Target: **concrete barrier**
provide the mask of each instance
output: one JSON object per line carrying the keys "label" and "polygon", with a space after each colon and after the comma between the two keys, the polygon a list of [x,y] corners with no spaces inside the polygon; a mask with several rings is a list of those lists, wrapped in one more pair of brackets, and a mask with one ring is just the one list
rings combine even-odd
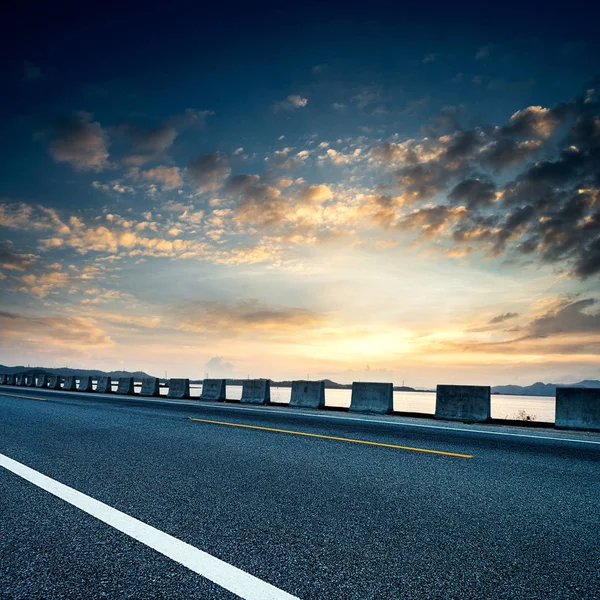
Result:
{"label": "concrete barrier", "polygon": [[117,394],[126,395],[130,395],[134,394],[134,381],[133,377],[119,377],[118,381]]}
{"label": "concrete barrier", "polygon": [[35,387],[35,383],[36,383],[34,375],[30,374],[31,375],[25,375],[25,381],[24,385],[27,387]]}
{"label": "concrete barrier", "polygon": [[20,387],[25,385],[25,377],[23,374],[19,374],[15,376],[15,385]]}
{"label": "concrete barrier", "polygon": [[200,399],[204,400],[221,401],[226,400],[226,379],[204,379],[203,381]]}
{"label": "concrete barrier", "polygon": [[14,374],[7,374],[6,377],[5,384],[8,385],[15,385],[15,378]]}
{"label": "concrete barrier", "polygon": [[255,380],[244,380],[242,390],[241,403],[262,404],[266,404],[270,402],[270,379],[257,379]]}
{"label": "concrete barrier", "polygon": [[67,376],[64,381],[63,388],[65,390],[71,391],[75,391],[77,390],[77,386],[76,377],[74,376]]}
{"label": "concrete barrier", "polygon": [[6,374],[0,374],[0,385],[5,385],[6,383]]}
{"label": "concrete barrier", "polygon": [[325,394],[324,381],[307,381],[301,380],[292,382],[290,406],[308,408],[322,408],[325,404]]}
{"label": "concrete barrier", "polygon": [[564,387],[557,387],[556,391],[555,414],[555,427],[566,429],[576,429],[600,431],[600,389],[588,388]]}
{"label": "concrete barrier", "polygon": [[168,398],[185,399],[190,398],[189,383],[189,379],[170,379],[169,382]]}
{"label": "concrete barrier", "polygon": [[364,382],[353,382],[352,387],[350,411],[355,412],[386,414],[393,412],[393,383]]}
{"label": "concrete barrier", "polygon": [[160,395],[159,386],[159,379],[154,377],[144,378],[143,377],[140,395],[143,396],[155,397]]}
{"label": "concrete barrier", "polygon": [[90,376],[83,376],[81,377],[80,378],[79,385],[77,389],[77,391],[84,392],[93,392],[92,377]]}
{"label": "concrete barrier", "polygon": [[96,393],[112,393],[112,378],[109,376],[100,376],[97,380]]}
{"label": "concrete barrier", "polygon": [[48,380],[48,388],[51,389],[58,390],[56,389],[61,389],[61,377],[58,375],[51,375]]}
{"label": "concrete barrier", "polygon": [[491,415],[491,388],[487,386],[449,385],[438,385],[436,392],[436,401],[435,418],[440,419],[473,422],[482,422],[490,419]]}
{"label": "concrete barrier", "polygon": [[46,374],[42,375],[38,375],[36,381],[36,387],[41,388],[45,388],[47,385],[48,378]]}

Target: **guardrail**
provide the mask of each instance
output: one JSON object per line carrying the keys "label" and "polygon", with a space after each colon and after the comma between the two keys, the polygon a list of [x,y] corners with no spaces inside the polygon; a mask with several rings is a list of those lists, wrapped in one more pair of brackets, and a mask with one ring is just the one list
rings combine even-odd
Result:
{"label": "guardrail", "polygon": [[[137,383],[133,377],[121,377],[114,381],[109,375],[97,378],[95,388],[93,378],[89,376],[73,377],[21,374],[0,374],[0,385],[6,385],[103,394],[135,395],[149,397],[159,397],[161,387],[168,390],[167,397],[174,399],[189,399],[221,402],[226,401],[227,389],[226,379],[205,379],[201,385],[201,394],[196,396],[189,393],[194,386],[189,379],[171,379],[165,384],[161,384],[159,378],[145,378]],[[490,386],[438,385],[436,391],[436,405],[434,418],[472,423],[491,422],[491,390]],[[556,389],[554,428],[600,431],[600,389],[588,388],[560,387]],[[353,382],[349,411],[372,414],[391,414],[393,410],[393,383]],[[290,407],[325,409],[332,408],[324,406],[324,381],[292,381]],[[249,379],[243,381],[240,404],[271,404],[271,379]]]}

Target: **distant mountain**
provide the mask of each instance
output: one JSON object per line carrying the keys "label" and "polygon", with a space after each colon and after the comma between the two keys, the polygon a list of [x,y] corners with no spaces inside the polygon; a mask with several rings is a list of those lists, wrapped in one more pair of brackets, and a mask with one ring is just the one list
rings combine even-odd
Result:
{"label": "distant mountain", "polygon": [[600,388],[600,381],[596,380],[585,380],[577,383],[567,384],[558,384],[537,382],[529,386],[508,385],[492,387],[492,393],[496,394],[517,395],[546,396],[554,396],[556,392],[556,387],[573,387],[596,388]]}
{"label": "distant mountain", "polygon": [[144,372],[138,371],[134,372],[124,371],[113,371],[107,372],[99,370],[74,369],[65,367],[59,368],[33,367],[17,366],[11,367],[0,364],[0,373],[11,374],[17,374],[52,375],[59,375],[64,377],[69,376],[89,376],[93,377],[110,376],[113,378],[124,377],[133,377],[137,380],[151,376]]}

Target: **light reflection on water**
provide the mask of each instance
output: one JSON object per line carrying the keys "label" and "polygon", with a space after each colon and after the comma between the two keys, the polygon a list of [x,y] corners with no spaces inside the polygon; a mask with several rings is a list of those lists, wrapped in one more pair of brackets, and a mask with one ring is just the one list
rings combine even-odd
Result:
{"label": "light reflection on water", "polygon": [[[493,418],[504,419],[518,419],[528,415],[537,421],[554,422],[554,413],[555,401],[554,397],[513,395],[497,395],[493,394],[491,398],[491,410]],[[394,410],[404,412],[414,412],[430,414],[435,414],[435,392],[394,392]],[[325,389],[325,396],[326,405],[336,407],[350,407],[351,389]],[[291,388],[271,387],[271,400],[274,402],[289,403],[291,394]],[[234,400],[241,398],[242,387],[229,385],[227,389],[227,398]],[[191,396],[199,396],[201,391],[201,385],[191,384],[190,389]],[[160,388],[161,395],[166,396],[168,392],[167,388]],[[135,391],[140,392],[140,385],[135,385]]]}

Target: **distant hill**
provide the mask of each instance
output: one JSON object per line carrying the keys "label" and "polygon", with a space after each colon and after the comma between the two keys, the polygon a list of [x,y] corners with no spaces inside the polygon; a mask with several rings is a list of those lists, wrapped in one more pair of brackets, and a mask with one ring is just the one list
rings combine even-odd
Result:
{"label": "distant hill", "polygon": [[75,376],[79,375],[95,377],[106,376],[110,376],[114,378],[123,377],[132,377],[140,379],[151,376],[144,372],[138,371],[134,372],[124,371],[113,371],[107,372],[100,370],[96,370],[76,369],[64,367],[60,368],[33,367],[17,366],[11,367],[0,364],[0,373],[11,374],[22,374],[46,375]]}
{"label": "distant hill", "polygon": [[529,386],[508,385],[492,387],[492,393],[496,394],[517,395],[546,396],[554,396],[556,392],[556,387],[573,387],[596,388],[600,388],[600,380],[584,380],[577,383],[567,384],[560,384],[537,382]]}
{"label": "distant hill", "polygon": [[[0,373],[10,374],[57,375],[65,377],[71,375],[80,376],[90,376],[96,378],[102,376],[110,376],[114,379],[120,377],[133,377],[137,380],[152,376],[142,371],[131,372],[127,371],[111,371],[76,369],[66,367],[56,368],[16,366],[12,367],[0,365]],[[490,391],[494,394],[537,396],[554,396],[558,387],[571,387],[600,388],[600,380],[584,380],[577,383],[561,384],[537,382],[529,386],[509,385],[493,386]],[[325,389],[351,389],[353,384],[341,384],[325,378]],[[425,391],[436,391],[432,390],[417,389],[407,386],[394,386],[394,391],[420,392]],[[276,381],[272,380],[271,384],[275,387],[291,387],[292,380]],[[227,379],[226,384],[232,386],[241,386],[245,379]],[[190,379],[190,383],[197,384],[202,383],[202,379]],[[164,378],[159,378],[162,384],[168,383]]]}

